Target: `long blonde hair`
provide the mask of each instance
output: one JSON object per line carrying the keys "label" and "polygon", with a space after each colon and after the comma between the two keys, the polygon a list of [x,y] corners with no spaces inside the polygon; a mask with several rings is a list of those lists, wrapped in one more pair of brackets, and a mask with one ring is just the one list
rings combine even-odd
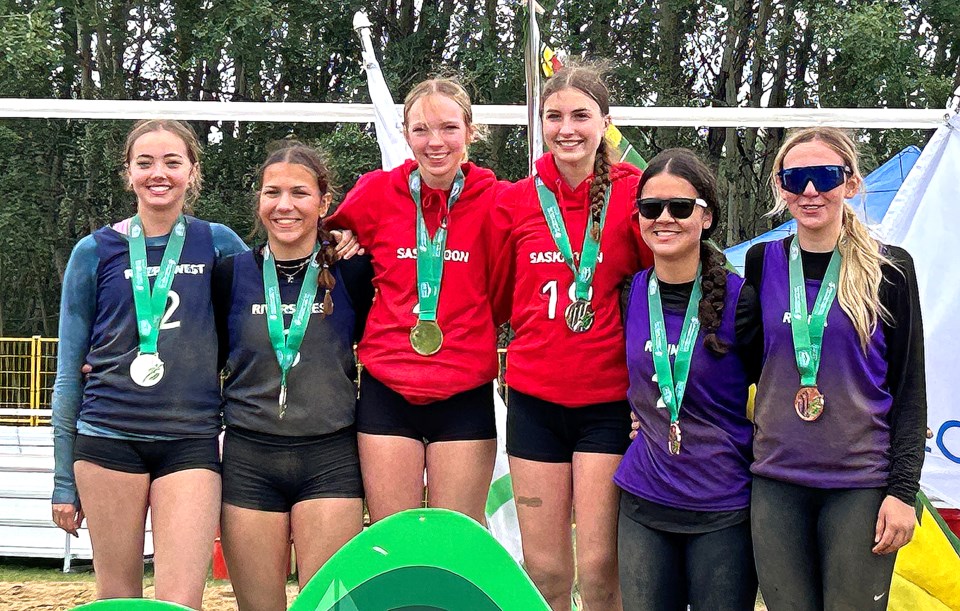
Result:
{"label": "long blonde hair", "polygon": [[[842,309],[851,320],[860,340],[861,347],[865,351],[880,320],[889,321],[890,314],[880,301],[879,290],[883,279],[881,265],[894,265],[881,251],[881,244],[874,239],[848,203],[844,202],[838,248],[842,257],[839,282],[838,300]],[[817,141],[838,154],[851,171],[851,177],[857,180],[862,191],[863,180],[858,163],[858,153],[854,141],[845,131],[831,127],[817,126],[793,132],[782,145],[775,159],[769,181],[776,202],[769,215],[779,214],[787,209],[787,204],[782,194],[777,173],[781,170],[785,155],[796,145]]]}

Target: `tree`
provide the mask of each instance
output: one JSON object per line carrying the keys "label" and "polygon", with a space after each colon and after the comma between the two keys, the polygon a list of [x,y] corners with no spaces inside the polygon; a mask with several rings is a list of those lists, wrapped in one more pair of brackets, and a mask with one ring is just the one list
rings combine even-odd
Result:
{"label": "tree", "polygon": [[[366,8],[375,22],[373,32],[388,85],[399,100],[414,83],[433,74],[458,74],[477,104],[519,104],[524,98],[523,55],[525,16],[521,3],[501,0],[304,0],[294,3],[271,0],[222,0],[196,3],[185,0],[0,0],[0,96],[36,98],[345,102],[368,102],[352,18],[355,9]],[[839,106],[941,108],[960,83],[960,22],[952,0],[753,0],[618,2],[611,0],[545,0],[541,28],[557,48],[610,60],[614,104],[626,105],[794,107]],[[105,223],[130,215],[134,202],[124,187],[121,158],[128,121],[0,120],[0,295],[0,335],[55,334],[60,280],[73,243]],[[193,126],[205,143],[203,195],[196,205],[197,215],[229,224],[244,236],[253,228],[251,204],[257,166],[271,141],[292,136],[328,149],[343,192],[360,173],[380,165],[370,126],[286,123],[196,122]],[[770,226],[762,214],[771,203],[765,181],[784,133],[779,129],[732,129],[628,128],[625,133],[648,158],[669,145],[694,147],[718,172],[725,211],[717,237],[725,244],[739,242]],[[522,178],[527,168],[524,128],[496,126],[471,148],[471,157],[508,180]],[[922,144],[926,133],[892,130],[858,134],[868,170],[908,143]]]}

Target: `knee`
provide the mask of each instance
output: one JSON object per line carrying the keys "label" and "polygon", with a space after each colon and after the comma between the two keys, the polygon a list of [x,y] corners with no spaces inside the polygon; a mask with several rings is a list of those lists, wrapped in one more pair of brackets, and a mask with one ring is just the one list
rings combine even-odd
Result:
{"label": "knee", "polygon": [[617,556],[615,551],[611,550],[608,554],[592,554],[588,557],[578,557],[577,577],[581,595],[585,601],[593,601],[616,600],[619,595],[619,580]]}
{"label": "knee", "polygon": [[574,570],[571,562],[564,562],[563,559],[545,556],[531,557],[525,553],[524,566],[527,572],[545,598],[551,600],[564,597],[569,598],[572,593],[572,589],[574,577]]}

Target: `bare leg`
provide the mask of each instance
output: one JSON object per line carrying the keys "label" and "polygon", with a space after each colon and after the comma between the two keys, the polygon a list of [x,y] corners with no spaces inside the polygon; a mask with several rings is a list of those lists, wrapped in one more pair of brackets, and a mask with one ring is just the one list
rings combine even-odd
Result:
{"label": "bare leg", "polygon": [[358,433],[358,441],[361,470],[371,522],[375,522],[403,510],[421,507],[423,496],[424,446],[421,441],[401,436],[377,435]]}
{"label": "bare leg", "polygon": [[154,544],[156,599],[173,602],[200,610],[208,570],[210,565],[220,509],[220,475],[214,471],[196,468],[178,471],[156,479],[151,486],[150,499]]}
{"label": "bare leg", "polygon": [[86,516],[94,553],[93,561],[96,577],[98,599],[142,597],[143,559],[146,514],[150,481],[148,474],[133,474],[107,469],[91,462],[80,460],[73,464],[82,508]]}
{"label": "bare leg", "polygon": [[362,530],[362,498],[321,498],[302,501],[293,506],[290,516],[297,561],[299,586],[303,588],[329,558]]}
{"label": "bare leg", "polygon": [[287,607],[285,588],[289,565],[289,551],[290,531],[289,514],[284,512],[270,512],[244,508],[224,503],[222,508],[221,537],[225,557],[240,611],[284,611]]}
{"label": "bare leg", "polygon": [[570,463],[549,463],[510,457],[510,467],[521,533],[525,569],[554,611],[570,611],[574,569],[571,532],[572,468]]}
{"label": "bare leg", "polygon": [[573,457],[573,485],[574,511],[576,522],[576,541],[577,571],[583,611],[617,611],[622,609],[617,552],[617,537],[619,490],[613,482],[613,475],[622,457],[616,454],[575,453]]}
{"label": "bare leg", "polygon": [[429,500],[429,506],[454,510],[467,515],[485,525],[485,506],[490,487],[496,455],[496,440],[475,440],[473,441],[455,441],[430,443],[426,449],[426,458]]}

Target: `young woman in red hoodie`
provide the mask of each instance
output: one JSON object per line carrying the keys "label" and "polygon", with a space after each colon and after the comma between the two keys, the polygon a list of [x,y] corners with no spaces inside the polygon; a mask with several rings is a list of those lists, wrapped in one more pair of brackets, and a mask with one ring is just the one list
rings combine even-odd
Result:
{"label": "young woman in red hoodie", "polygon": [[434,78],[416,85],[407,96],[404,105],[404,132],[415,158],[392,170],[371,172],[361,177],[327,225],[354,231],[373,261],[375,297],[357,353],[363,366],[357,415],[361,467],[371,520],[376,521],[400,511],[421,506],[426,468],[430,505],[460,511],[481,522],[494,466],[496,442],[492,381],[497,375],[496,335],[488,286],[492,268],[491,212],[498,182],[491,171],[466,161],[467,146],[473,134],[472,111],[467,93],[456,81]]}
{"label": "young woman in red hoodie", "polygon": [[611,162],[604,135],[609,123],[609,93],[598,71],[590,67],[565,67],[547,82],[542,96],[543,136],[549,151],[536,162],[536,175],[500,191],[495,217],[496,230],[507,236],[495,276],[501,282],[496,299],[498,313],[508,310],[515,337],[508,349],[506,379],[509,388],[507,444],[527,571],[554,609],[569,609],[574,573],[570,514],[575,512],[578,539],[576,565],[584,609],[621,609],[616,548],[618,493],[612,477],[629,442],[630,425],[623,327],[619,309],[619,291],[625,279],[652,262],[651,254],[638,237],[634,203],[640,171],[629,164]]}

